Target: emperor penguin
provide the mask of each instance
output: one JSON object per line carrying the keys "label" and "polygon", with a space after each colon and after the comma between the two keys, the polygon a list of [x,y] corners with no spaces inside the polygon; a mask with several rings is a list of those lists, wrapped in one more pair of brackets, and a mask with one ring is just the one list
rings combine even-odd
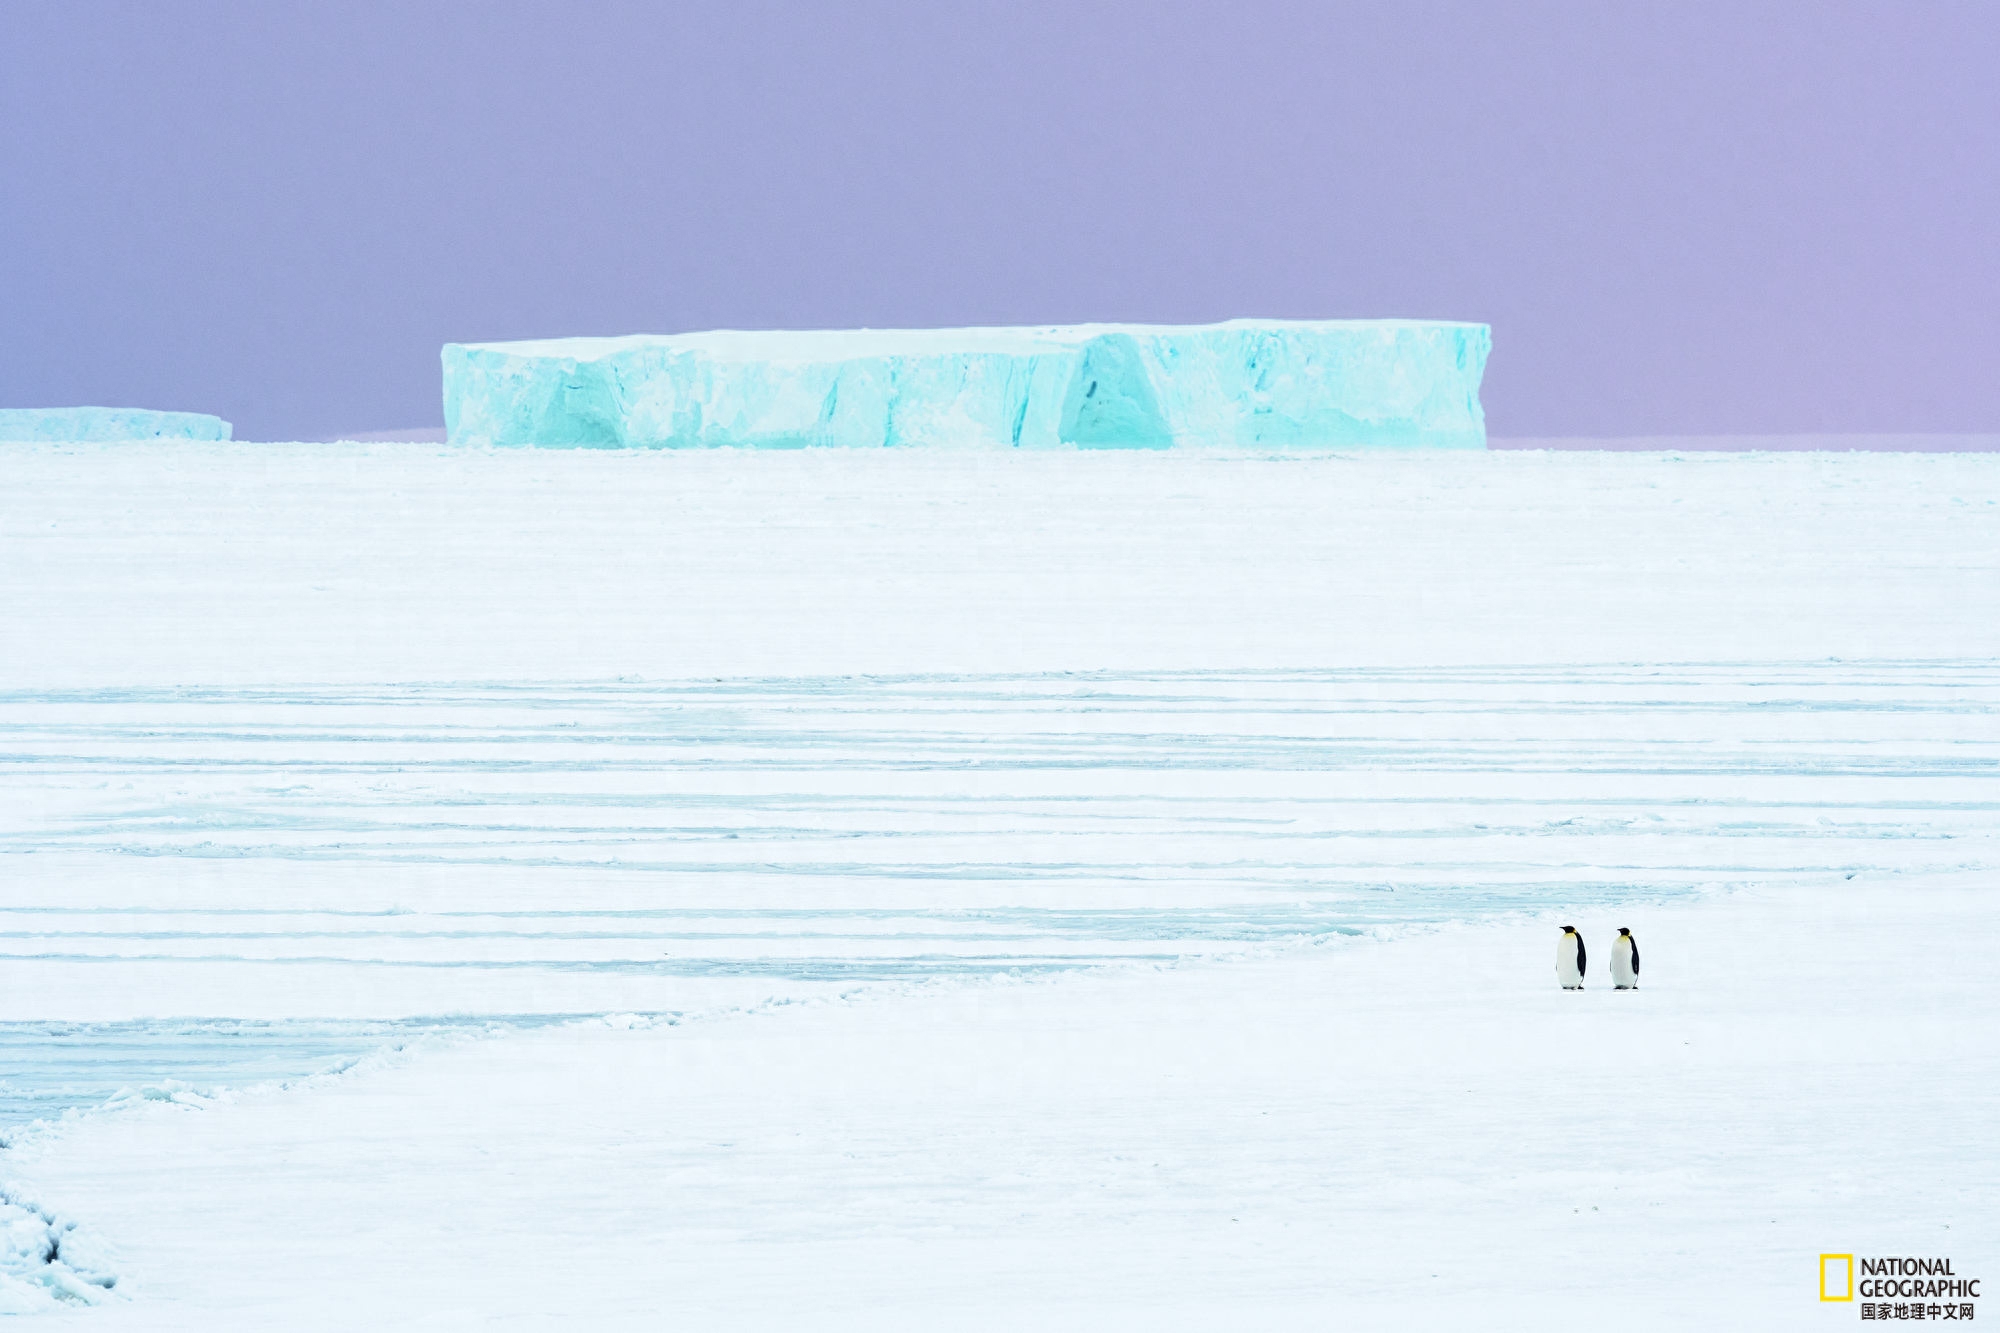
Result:
{"label": "emperor penguin", "polygon": [[1564,926],[1558,946],[1557,959],[1558,978],[1563,988],[1567,990],[1579,990],[1583,988],[1583,980],[1587,967],[1587,954],[1583,939],[1573,926]]}
{"label": "emperor penguin", "polygon": [[1620,928],[1612,949],[1610,968],[1616,989],[1636,989],[1640,966],[1640,957],[1635,939],[1627,928]]}

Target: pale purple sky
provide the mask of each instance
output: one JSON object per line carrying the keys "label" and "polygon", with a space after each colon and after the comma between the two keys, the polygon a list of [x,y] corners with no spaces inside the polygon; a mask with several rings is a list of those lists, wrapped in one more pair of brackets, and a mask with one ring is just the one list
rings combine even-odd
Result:
{"label": "pale purple sky", "polygon": [[287,438],[436,423],[441,342],[630,331],[1403,315],[1488,320],[1496,333],[1484,400],[1496,436],[2000,430],[2000,3],[1701,2],[1469,3],[1003,3],[342,3],[0,1],[0,407],[102,402],[217,412],[242,438]]}

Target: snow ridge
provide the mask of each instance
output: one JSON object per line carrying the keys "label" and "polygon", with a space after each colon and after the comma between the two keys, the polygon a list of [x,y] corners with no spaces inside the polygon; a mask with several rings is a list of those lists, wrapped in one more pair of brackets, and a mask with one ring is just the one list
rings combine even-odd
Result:
{"label": "snow ridge", "polygon": [[28,1199],[20,1190],[0,1184],[0,1314],[23,1314],[70,1306],[99,1304],[112,1294],[119,1281],[101,1241],[90,1230]]}

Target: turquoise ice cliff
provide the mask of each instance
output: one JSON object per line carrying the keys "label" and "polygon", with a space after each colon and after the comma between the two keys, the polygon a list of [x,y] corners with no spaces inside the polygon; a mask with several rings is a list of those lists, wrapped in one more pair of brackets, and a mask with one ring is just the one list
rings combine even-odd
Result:
{"label": "turquoise ice cliff", "polygon": [[102,407],[0,409],[0,442],[115,442],[161,439],[201,441],[225,441],[231,438],[231,423],[205,414]]}
{"label": "turquoise ice cliff", "polygon": [[1491,338],[1485,324],[1412,320],[1314,321],[1238,320],[1206,326],[1117,325],[894,331],[736,332],[445,345],[443,350],[444,408],[450,440],[459,444],[589,447],[712,447],[897,446],[1139,448],[1208,446],[1256,449],[1398,447],[1484,448],[1485,428],[1478,392]]}

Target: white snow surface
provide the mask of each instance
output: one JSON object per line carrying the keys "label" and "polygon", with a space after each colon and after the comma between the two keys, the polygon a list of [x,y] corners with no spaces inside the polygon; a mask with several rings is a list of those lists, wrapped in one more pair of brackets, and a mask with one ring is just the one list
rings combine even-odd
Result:
{"label": "white snow surface", "polygon": [[[1975,1276],[1999,1259],[1994,871],[2000,846],[2000,457],[1936,455],[1461,455],[1218,459],[1195,454],[538,453],[381,446],[0,447],[1,1102],[0,1309],[75,1308],[103,1328],[604,1327],[1530,1327],[1585,1309],[1623,1327],[1818,1327],[1854,1309],[1817,1302],[1818,1252],[1949,1255]],[[1588,990],[1556,989],[1555,926],[1573,921],[1592,947]],[[1600,960],[1629,925],[1648,963],[1639,991],[1614,994]]]}
{"label": "white snow surface", "polygon": [[[1698,1327],[1722,1306],[1729,1328],[1819,1328],[1814,1256],[1820,1252],[1954,1254],[1962,1274],[1990,1270],[1996,1235],[1991,1124],[1994,919],[1986,883],[1807,888],[1703,905],[1639,910],[1650,973],[1638,992],[1554,987],[1551,922],[1452,927],[1412,939],[1312,947],[1272,960],[1035,983],[988,982],[664,1028],[589,1026],[454,1049],[390,1069],[203,1109],[152,1107],[87,1119],[18,1154],[12,1169],[115,1238],[124,1299],[92,1316],[108,1328],[571,1326],[792,1327],[1542,1327],[1552,1304],[1637,1329]],[[1579,923],[1600,938],[1636,914],[1596,912]]]}
{"label": "white snow surface", "polygon": [[0,688],[727,677],[1044,671],[1877,659],[1992,659],[2000,633],[1986,610],[2000,594],[2000,488],[1990,456],[1469,453],[1275,459],[842,451],[564,454],[389,445],[0,448],[0,557],[7,611]]}

